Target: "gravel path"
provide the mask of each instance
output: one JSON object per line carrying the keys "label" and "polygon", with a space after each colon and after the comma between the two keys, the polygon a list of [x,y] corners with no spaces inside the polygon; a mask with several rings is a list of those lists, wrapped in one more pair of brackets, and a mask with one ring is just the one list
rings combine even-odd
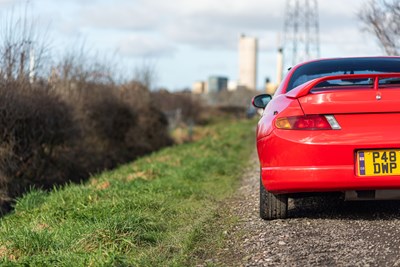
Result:
{"label": "gravel path", "polygon": [[258,163],[255,155],[250,167],[243,177],[242,185],[235,197],[223,204],[225,216],[238,218],[230,229],[225,233],[226,237],[224,248],[216,252],[215,257],[206,262],[224,266],[400,266],[400,202],[346,202],[334,197],[309,198],[295,201],[289,199],[289,219],[284,220],[264,221],[259,218],[258,212],[259,180]]}

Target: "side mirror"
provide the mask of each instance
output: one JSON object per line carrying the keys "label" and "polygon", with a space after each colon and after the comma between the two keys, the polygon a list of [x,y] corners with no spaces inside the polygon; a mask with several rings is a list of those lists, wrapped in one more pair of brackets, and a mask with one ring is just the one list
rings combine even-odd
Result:
{"label": "side mirror", "polygon": [[254,107],[259,108],[260,108],[264,109],[271,100],[272,98],[272,96],[268,94],[263,94],[256,96],[252,99],[252,103]]}

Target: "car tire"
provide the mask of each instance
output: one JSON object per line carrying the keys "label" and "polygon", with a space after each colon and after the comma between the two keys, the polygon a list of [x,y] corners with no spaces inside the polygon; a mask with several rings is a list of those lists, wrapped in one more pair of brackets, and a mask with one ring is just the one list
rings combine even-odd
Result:
{"label": "car tire", "polygon": [[265,220],[283,219],[287,217],[288,209],[288,196],[285,194],[274,194],[266,190],[260,178],[260,217]]}

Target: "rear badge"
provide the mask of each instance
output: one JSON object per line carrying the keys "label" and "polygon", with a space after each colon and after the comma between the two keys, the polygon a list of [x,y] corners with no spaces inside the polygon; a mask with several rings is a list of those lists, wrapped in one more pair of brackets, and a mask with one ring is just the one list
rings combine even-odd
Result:
{"label": "rear badge", "polygon": [[381,95],[379,94],[377,94],[376,97],[377,100],[381,100]]}

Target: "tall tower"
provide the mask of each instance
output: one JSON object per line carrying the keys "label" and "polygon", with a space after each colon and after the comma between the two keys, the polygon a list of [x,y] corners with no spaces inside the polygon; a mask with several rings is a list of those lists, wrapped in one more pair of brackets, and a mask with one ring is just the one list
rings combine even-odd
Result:
{"label": "tall tower", "polygon": [[283,52],[284,50],[284,64],[285,68],[289,67],[307,60],[318,58],[320,57],[319,38],[319,28],[318,5],[317,0],[286,0],[285,18],[284,25]]}
{"label": "tall tower", "polygon": [[258,44],[257,39],[252,37],[248,37],[241,34],[239,42],[239,86],[243,86],[247,88],[247,89],[256,90],[257,70],[257,60]]}

